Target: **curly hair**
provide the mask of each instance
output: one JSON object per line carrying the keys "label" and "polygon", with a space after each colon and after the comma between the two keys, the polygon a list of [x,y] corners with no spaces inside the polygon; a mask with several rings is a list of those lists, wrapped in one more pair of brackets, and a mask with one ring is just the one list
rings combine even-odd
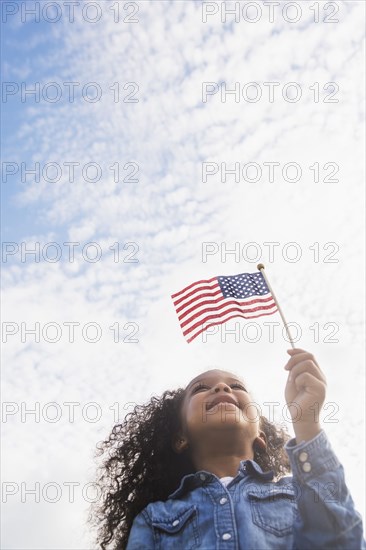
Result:
{"label": "curly hair", "polygon": [[[98,528],[96,543],[103,549],[125,550],[133,520],[149,503],[160,500],[165,501],[172,492],[178,487],[183,476],[195,472],[194,465],[186,452],[178,454],[171,448],[174,437],[180,428],[180,413],[185,393],[184,389],[166,390],[160,398],[154,396],[145,405],[135,405],[133,411],[127,414],[123,422],[114,426],[108,438],[97,445],[96,457],[104,455],[103,463],[99,466],[96,484],[99,490],[99,500],[91,505],[88,521]],[[291,472],[287,454],[283,446],[290,437],[283,427],[270,422],[266,417],[260,416],[260,428],[266,434],[266,449],[254,448],[254,459],[264,471],[271,469],[278,478]]]}

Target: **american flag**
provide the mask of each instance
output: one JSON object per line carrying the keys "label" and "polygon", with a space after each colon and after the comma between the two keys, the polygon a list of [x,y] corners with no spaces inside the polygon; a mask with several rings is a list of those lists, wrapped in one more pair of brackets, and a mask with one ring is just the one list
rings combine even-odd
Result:
{"label": "american flag", "polygon": [[241,317],[249,319],[272,314],[277,311],[277,306],[261,272],[246,273],[230,276],[219,276],[206,280],[201,280],[193,283],[171,296],[176,310],[183,333],[188,343],[192,341],[210,326],[222,324],[235,317]]}

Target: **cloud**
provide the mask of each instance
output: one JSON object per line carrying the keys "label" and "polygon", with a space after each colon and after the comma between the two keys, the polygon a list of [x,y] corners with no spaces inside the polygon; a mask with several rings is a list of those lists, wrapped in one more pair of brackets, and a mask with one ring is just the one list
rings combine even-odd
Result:
{"label": "cloud", "polygon": [[[93,471],[92,452],[98,439],[106,435],[114,422],[113,403],[141,402],[169,387],[181,385],[211,364],[245,373],[259,399],[284,401],[282,366],[288,344],[281,338],[270,344],[262,324],[263,337],[257,344],[227,335],[226,342],[219,341],[222,334],[188,345],[182,337],[170,295],[196,279],[255,270],[258,247],[287,316],[303,328],[301,345],[315,351],[329,380],[329,400],[338,404],[342,422],[325,425],[348,473],[350,490],[361,511],[364,499],[357,476],[363,456],[350,453],[363,434],[362,423],[350,410],[362,410],[360,332],[362,324],[360,274],[361,169],[359,162],[363,154],[361,131],[362,4],[341,2],[340,24],[313,24],[309,12],[297,26],[277,18],[276,22],[222,24],[218,17],[202,24],[200,3],[144,2],[139,4],[139,24],[113,23],[113,13],[104,6],[104,16],[95,26],[78,18],[73,25],[64,20],[48,30],[46,42],[37,45],[32,38],[32,56],[27,55],[28,41],[23,39],[24,60],[19,69],[28,82],[58,82],[64,94],[61,101],[19,104],[24,120],[11,137],[7,157],[32,164],[58,163],[62,170],[59,181],[27,182],[13,187],[20,215],[31,212],[35,223],[21,238],[25,243],[40,243],[40,262],[28,255],[23,263],[19,252],[4,268],[5,321],[14,323],[18,330],[4,346],[3,390],[9,402],[44,405],[53,402],[60,404],[62,415],[60,422],[21,420],[21,412],[10,414],[4,432],[6,478],[16,482],[89,481]],[[65,548],[85,548],[89,535],[82,534],[85,501],[79,496],[73,505],[63,499],[58,508],[49,503],[26,505],[33,522],[27,535],[8,529],[2,542],[8,548],[46,548],[56,544]],[[221,84],[232,90],[238,81],[241,93],[246,83],[256,82],[264,98],[256,103],[228,95],[226,102],[220,102]],[[79,413],[74,424],[68,420],[66,402],[79,402],[78,411],[89,402],[98,402],[104,412],[99,422],[89,422]],[[290,103],[282,99],[283,85],[298,81],[302,90],[301,101]],[[103,92],[99,102],[91,103],[81,96],[84,85],[95,81]],[[11,526],[24,510],[17,494],[4,508]],[[303,174],[298,182],[286,181],[283,170],[286,163],[298,163]],[[100,165],[103,177],[93,183],[87,181],[82,170],[90,162]],[[63,254],[56,264],[41,255],[49,242],[57,242]],[[232,170],[236,161],[241,164],[240,182],[228,174],[224,182],[220,163]],[[98,262],[88,261],[85,250],[93,241],[103,253]],[[216,82],[220,90],[202,103],[203,82]],[[218,173],[202,182],[202,162],[217,163]],[[138,104],[121,101],[136,88],[122,88],[128,81],[138,84]],[[40,343],[30,334],[21,342],[23,322],[29,330],[39,323]],[[202,262],[203,243],[216,242],[217,252]],[[243,176],[242,167],[250,162],[260,166],[260,181],[253,182],[253,167]],[[325,323],[338,323],[338,344],[323,342],[333,329]],[[74,104],[68,102],[65,82],[76,81]],[[93,327],[84,332],[88,322],[100,326],[101,338],[92,344]],[[334,90],[326,83],[338,83],[337,103],[323,103]],[[265,83],[276,82],[274,103],[264,99],[269,90]],[[53,325],[42,335],[48,323],[57,324],[62,333],[59,342],[50,343],[58,329]],[[294,241],[302,252],[298,263],[287,260],[295,252]],[[280,164],[271,183],[268,166],[272,161]],[[74,182],[64,163],[76,162]],[[270,261],[268,242],[276,243],[274,261]],[[319,322],[320,342],[314,342],[314,324]],[[75,323],[75,341],[70,343],[70,323]],[[70,242],[75,243],[73,263],[69,261]],[[137,343],[128,343],[137,325]],[[115,103],[115,83],[119,83],[119,103]],[[334,172],[338,182],[323,181]],[[115,163],[119,164],[119,182],[116,177]],[[119,342],[113,341],[119,328]]]}

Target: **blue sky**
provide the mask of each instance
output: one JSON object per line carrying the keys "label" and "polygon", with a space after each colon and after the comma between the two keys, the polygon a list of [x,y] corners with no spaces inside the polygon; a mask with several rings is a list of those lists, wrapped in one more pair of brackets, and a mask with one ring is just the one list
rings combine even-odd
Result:
{"label": "blue sky", "polygon": [[[75,102],[21,102],[18,94],[3,105],[3,161],[22,163],[99,163],[103,175],[99,182],[88,183],[79,175],[70,183],[64,170],[59,182],[21,183],[17,175],[2,184],[4,242],[39,244],[42,251],[55,242],[63,254],[58,262],[21,260],[20,251],[3,264],[4,319],[20,328],[3,346],[3,400],[29,406],[57,402],[64,414],[58,423],[21,421],[20,413],[12,414],[4,426],[3,478],[16,483],[78,482],[81,486],[94,478],[92,455],[97,441],[113,426],[112,404],[141,403],[166,389],[185,385],[190,379],[213,365],[245,375],[258,401],[283,401],[287,342],[278,337],[273,344],[264,337],[258,343],[213,337],[187,345],[181,333],[170,295],[197,279],[255,271],[257,260],[215,254],[202,261],[204,242],[217,243],[218,249],[245,248],[248,243],[257,243],[286,316],[303,327],[301,346],[315,353],[328,379],[328,414],[337,408],[337,422],[326,422],[326,430],[343,464],[357,507],[364,515],[364,498],[359,471],[363,471],[364,395],[362,276],[364,208],[363,174],[364,142],[363,132],[364,104],[363,40],[364,2],[339,2],[338,24],[315,23],[304,3],[301,21],[290,25],[278,13],[273,24],[264,16],[255,25],[244,21],[223,23],[215,16],[202,23],[202,2],[138,2],[138,24],[115,23],[107,2],[99,2],[103,15],[97,25],[84,21],[77,10],[73,25],[64,17],[57,23],[22,23],[17,16],[2,24],[2,81],[47,86],[49,82],[87,84],[95,81],[104,93],[100,101],[90,104],[78,95]],[[84,522],[87,504],[79,492],[73,504],[63,495],[58,504],[22,502],[17,493],[4,506],[8,527],[2,535],[5,548],[86,548],[91,539]],[[221,180],[219,173],[202,182],[202,162],[234,164],[259,163],[263,172],[260,182]],[[220,99],[219,93],[202,102],[203,82],[226,83],[228,88],[253,82],[260,83],[264,98],[256,103]],[[59,342],[20,340],[21,322],[32,328],[37,321],[41,327],[56,322],[63,330]],[[78,413],[73,424],[67,417],[64,402],[98,403],[104,412],[98,423],[88,422]],[[291,183],[278,176],[272,184],[264,167],[271,162],[299,164],[303,172],[300,181]],[[114,102],[111,88],[117,81],[124,97],[134,89],[128,83],[138,84],[138,103]],[[301,84],[302,98],[298,103],[284,102],[281,91],[290,81]],[[138,324],[138,343],[114,342],[111,326],[119,322],[122,340],[130,333],[132,323]],[[81,327],[94,322],[102,328],[101,340],[93,344],[82,338]],[[119,163],[122,177],[131,173],[131,163],[138,164],[137,182],[115,181],[110,166]],[[95,242],[103,254],[98,262],[86,261],[81,248]],[[298,262],[289,262],[282,252],[293,241],[303,252]],[[339,343],[328,343],[326,323],[338,324]],[[337,103],[324,103],[332,89],[322,89],[330,81],[338,84]],[[279,83],[273,104],[266,99],[267,82]],[[332,172],[327,163],[338,163],[338,183],[323,181]],[[74,342],[69,342],[65,323],[78,323]],[[70,263],[64,242],[75,242],[75,260]],[[322,180],[316,184],[309,168],[318,162]],[[310,326],[323,326],[321,340],[315,343]],[[278,243],[274,261],[269,258],[266,242]],[[319,82],[320,102],[315,102],[311,86]],[[314,243],[319,243],[320,261],[314,261]],[[24,530],[15,529],[20,514],[24,519]],[[123,261],[115,262],[116,241]],[[128,263],[128,255],[134,251],[138,262]],[[326,262],[332,252],[337,262]]]}
{"label": "blue sky", "polygon": [[[27,52],[24,45],[32,41],[38,32],[48,33],[49,25],[44,22],[35,24],[11,25],[11,31],[7,30],[7,25],[3,25],[2,52],[2,82],[12,82],[19,86],[25,81],[22,76],[12,69],[20,66],[25,63],[29,66],[33,56],[41,55],[42,51],[41,46],[33,48]],[[3,222],[2,229],[4,241],[19,241],[33,226],[35,231],[39,231],[36,217],[25,209],[17,208],[16,199],[18,191],[17,178],[9,176],[2,186],[2,195],[3,203],[7,206],[2,210]],[[30,105],[21,102],[19,97],[8,95],[2,106],[2,114],[3,158],[7,162],[15,161],[15,152],[17,151],[22,161],[27,162],[29,158],[29,152],[20,149],[21,144],[17,138],[22,122],[25,118]],[[35,73],[35,82],[40,77]],[[9,14],[9,24],[11,19]]]}

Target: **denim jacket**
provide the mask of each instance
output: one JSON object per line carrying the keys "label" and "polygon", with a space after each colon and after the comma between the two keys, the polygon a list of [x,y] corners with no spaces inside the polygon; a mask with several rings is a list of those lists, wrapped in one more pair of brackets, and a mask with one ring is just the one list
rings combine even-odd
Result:
{"label": "denim jacket", "polygon": [[149,504],[134,518],[127,545],[126,550],[188,550],[192,549],[209,550],[313,550],[317,549],[346,550],[360,550],[366,548],[360,514],[354,509],[354,503],[345,483],[343,467],[336,456],[323,429],[318,435],[311,440],[297,444],[295,437],[286,443],[285,448],[289,458],[293,475],[282,477],[276,482],[272,471],[263,472],[260,466],[253,460],[241,460],[237,475],[225,486],[216,475],[204,470],[183,477],[179,486],[165,501],[157,501]]}

